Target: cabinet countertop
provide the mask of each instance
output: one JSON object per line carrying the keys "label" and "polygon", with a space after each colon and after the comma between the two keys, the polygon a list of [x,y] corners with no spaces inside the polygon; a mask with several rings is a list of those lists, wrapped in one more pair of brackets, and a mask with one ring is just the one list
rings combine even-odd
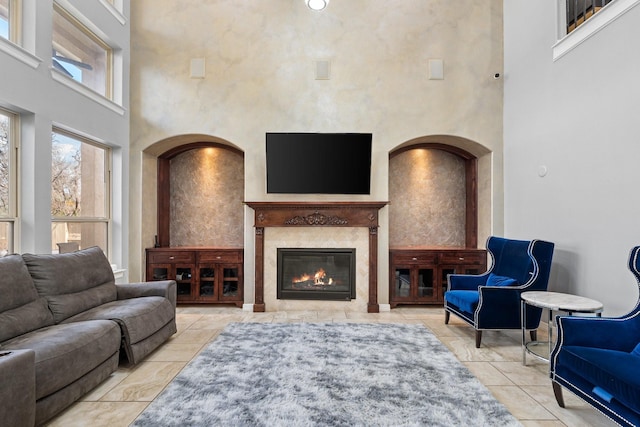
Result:
{"label": "cabinet countertop", "polygon": [[179,250],[192,251],[197,250],[201,251],[208,250],[243,250],[243,247],[221,246],[174,246],[172,247],[156,247],[146,248],[147,251],[166,251]]}

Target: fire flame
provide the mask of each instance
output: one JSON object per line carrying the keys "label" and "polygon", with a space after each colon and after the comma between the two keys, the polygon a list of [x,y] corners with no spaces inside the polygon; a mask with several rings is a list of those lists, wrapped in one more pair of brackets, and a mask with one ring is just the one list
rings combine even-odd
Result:
{"label": "fire flame", "polygon": [[292,280],[293,283],[300,283],[309,281],[313,280],[315,285],[324,285],[328,284],[330,285],[334,283],[332,278],[325,279],[327,275],[324,269],[320,268],[313,276],[309,274],[305,273],[298,277],[294,277]]}

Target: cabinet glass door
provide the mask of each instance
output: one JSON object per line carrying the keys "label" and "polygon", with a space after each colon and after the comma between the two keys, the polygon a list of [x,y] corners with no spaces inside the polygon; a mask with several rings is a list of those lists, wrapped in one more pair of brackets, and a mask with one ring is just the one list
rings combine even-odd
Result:
{"label": "cabinet glass door", "polygon": [[434,283],[434,270],[430,268],[429,269],[419,268],[418,271],[417,290],[419,298],[427,298],[429,299],[434,298],[435,294]]}
{"label": "cabinet glass door", "polygon": [[216,294],[214,293],[215,283],[215,267],[201,267],[199,270],[200,274],[199,277],[200,287],[199,292],[199,296],[204,297],[212,297]]}
{"label": "cabinet glass door", "polygon": [[393,293],[396,298],[411,298],[411,270],[408,268],[395,268],[394,291]]}
{"label": "cabinet glass door", "polygon": [[152,269],[152,279],[150,280],[168,280],[169,276],[170,266],[168,265],[154,265]]}
{"label": "cabinet glass door", "polygon": [[230,297],[229,298],[237,297],[239,289],[238,288],[239,280],[237,267],[224,267],[223,270],[223,275],[222,298]]}
{"label": "cabinet glass door", "polygon": [[442,296],[444,296],[444,292],[448,291],[447,290],[448,282],[447,276],[451,274],[455,274],[456,270],[453,268],[442,267],[441,272],[441,276],[440,281],[441,279],[442,292]]}
{"label": "cabinet glass door", "polygon": [[188,296],[191,294],[192,272],[191,267],[182,267],[178,266],[176,269],[176,274],[175,279],[177,283],[177,296]]}

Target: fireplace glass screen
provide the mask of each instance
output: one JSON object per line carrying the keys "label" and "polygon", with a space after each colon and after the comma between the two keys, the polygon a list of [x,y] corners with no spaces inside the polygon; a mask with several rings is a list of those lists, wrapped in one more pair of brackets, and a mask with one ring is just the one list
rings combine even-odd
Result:
{"label": "fireplace glass screen", "polygon": [[355,299],[355,249],[313,249],[284,248],[278,249],[277,256],[278,261],[277,272],[278,279],[277,294],[277,299],[320,300],[348,300]]}

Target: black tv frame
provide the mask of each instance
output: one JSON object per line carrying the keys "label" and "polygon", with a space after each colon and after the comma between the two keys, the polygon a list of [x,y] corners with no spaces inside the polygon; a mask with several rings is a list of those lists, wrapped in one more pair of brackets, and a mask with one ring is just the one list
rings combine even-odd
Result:
{"label": "black tv frame", "polygon": [[266,136],[266,193],[283,194],[337,194],[370,195],[371,185],[372,133],[288,133],[268,132]]}

